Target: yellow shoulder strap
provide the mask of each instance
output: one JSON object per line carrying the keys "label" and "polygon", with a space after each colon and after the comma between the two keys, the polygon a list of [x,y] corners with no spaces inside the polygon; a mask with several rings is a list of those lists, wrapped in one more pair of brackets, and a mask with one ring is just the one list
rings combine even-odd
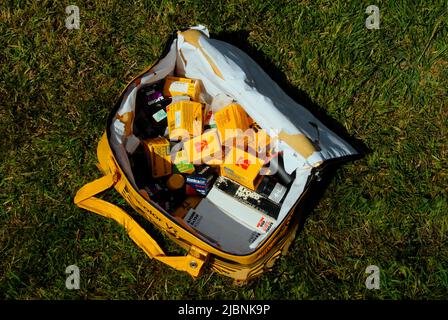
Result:
{"label": "yellow shoulder strap", "polygon": [[[124,227],[130,237],[150,258],[154,258],[180,271],[185,271],[194,277],[199,276],[206,261],[196,258],[198,257],[189,254],[185,256],[167,256],[155,240],[130,216],[122,209],[111,203],[95,197],[99,193],[106,190],[115,185],[118,180],[118,174],[111,173],[85,185],[78,191],[75,197],[74,202],[77,206],[114,220]],[[194,247],[193,249],[203,251]]]}

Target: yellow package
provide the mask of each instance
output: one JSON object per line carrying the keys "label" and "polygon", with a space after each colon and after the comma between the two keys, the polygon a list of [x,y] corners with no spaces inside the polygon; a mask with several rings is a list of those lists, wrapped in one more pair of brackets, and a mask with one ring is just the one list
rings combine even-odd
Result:
{"label": "yellow package", "polygon": [[259,129],[256,133],[254,130],[253,134],[252,139],[249,139],[248,144],[248,149],[251,150],[255,150],[256,152],[257,157],[264,156],[268,156],[268,152],[270,143],[271,141],[270,137],[264,129]]}
{"label": "yellow package", "polygon": [[181,150],[176,153],[174,161],[174,169],[176,172],[183,173],[192,174],[195,170],[195,168],[193,164],[189,161],[186,153],[185,150]]}
{"label": "yellow package", "polygon": [[244,133],[249,127],[249,120],[247,115],[243,108],[238,104],[232,103],[214,114],[214,119],[216,126],[220,133],[221,141],[225,141],[234,138],[236,135],[236,129],[240,129]]}
{"label": "yellow package", "polygon": [[167,114],[168,127],[169,135],[170,140],[181,140],[185,138],[201,135],[202,131],[202,104],[197,102],[189,101],[178,101],[167,106],[166,110]]}
{"label": "yellow package", "polygon": [[200,84],[198,80],[191,79],[185,78],[168,76],[165,80],[163,91],[163,96],[167,97],[179,95],[188,95],[193,101],[198,101],[200,90]]}
{"label": "yellow package", "polygon": [[175,217],[182,218],[187,214],[190,209],[194,209],[199,203],[202,199],[202,197],[198,196],[188,196],[179,207],[175,209],[172,215]]}
{"label": "yellow package", "polygon": [[254,155],[238,148],[231,147],[225,158],[222,166],[220,171],[222,175],[237,182],[246,187],[250,189],[255,190],[258,185],[263,177],[258,175],[264,163],[263,160],[258,158]]}
{"label": "yellow package", "polygon": [[170,145],[168,140],[162,137],[148,139],[143,141],[143,144],[147,152],[148,158],[150,165],[152,173],[152,177],[156,178],[168,175],[172,173],[170,158]]}
{"label": "yellow package", "polygon": [[203,134],[189,140],[184,143],[184,149],[186,152],[187,157],[190,162],[197,164],[204,162],[215,161],[215,158],[220,156],[222,152],[222,149],[217,130],[213,129],[207,131]]}
{"label": "yellow package", "polygon": [[270,145],[272,140],[265,130],[260,128],[255,128],[251,126],[249,130],[245,131],[244,134],[237,136],[235,140],[232,141],[233,145],[248,152],[250,152],[260,158],[264,158],[269,156]]}

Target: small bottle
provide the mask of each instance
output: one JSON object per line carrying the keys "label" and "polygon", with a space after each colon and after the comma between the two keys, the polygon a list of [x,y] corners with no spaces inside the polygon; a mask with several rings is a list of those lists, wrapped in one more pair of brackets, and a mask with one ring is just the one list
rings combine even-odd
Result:
{"label": "small bottle", "polygon": [[172,212],[182,203],[186,196],[185,189],[185,178],[180,174],[173,174],[167,179],[166,184],[167,191],[165,193],[165,205],[164,207],[167,211]]}
{"label": "small bottle", "polygon": [[291,174],[291,175],[286,172],[284,168],[284,164],[282,155],[278,154],[277,156],[271,158],[268,164],[269,171],[273,173],[278,179],[281,183],[287,186],[288,185],[293,181],[293,174]]}
{"label": "small bottle", "polygon": [[166,183],[168,190],[172,191],[174,191],[172,192],[181,190],[185,183],[185,178],[180,174],[172,174],[168,179]]}
{"label": "small bottle", "polygon": [[287,190],[285,186],[278,182],[274,176],[265,175],[255,191],[264,196],[275,203],[280,204],[283,200],[286,194]]}

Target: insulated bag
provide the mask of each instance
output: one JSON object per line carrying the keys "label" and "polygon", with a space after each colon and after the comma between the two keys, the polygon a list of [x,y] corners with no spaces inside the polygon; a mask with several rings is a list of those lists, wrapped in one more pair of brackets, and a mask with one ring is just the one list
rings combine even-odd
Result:
{"label": "insulated bag", "polygon": [[[104,176],[83,186],[76,194],[74,201],[77,206],[114,220],[124,227],[131,238],[149,257],[160,261],[177,270],[184,271],[196,278],[207,268],[234,279],[236,283],[243,284],[272,268],[274,261],[287,251],[296,234],[302,200],[319,172],[330,160],[341,159],[356,155],[357,151],[348,143],[329,129],[305,108],[292,99],[245,53],[233,45],[209,37],[209,31],[201,25],[174,33],[168,43],[165,51],[159,60],[128,84],[109,116],[106,129],[99,142],[97,150],[98,165]],[[165,210],[150,198],[146,197],[139,191],[129,157],[129,145],[136,141],[133,131],[137,91],[144,86],[174,75],[201,80],[204,100],[224,94],[235,100],[260,127],[274,133],[279,142],[278,147],[284,157],[284,170],[295,177],[288,189],[277,218],[267,232],[261,233],[250,232],[229,217],[219,216],[213,220],[211,213],[201,217],[211,231],[206,237],[202,235]],[[117,190],[131,207],[163,232],[186,251],[185,256],[171,256],[165,253],[157,242],[127,212],[115,205],[96,196],[109,188]],[[205,212],[212,212],[213,208],[207,209],[204,201]]]}

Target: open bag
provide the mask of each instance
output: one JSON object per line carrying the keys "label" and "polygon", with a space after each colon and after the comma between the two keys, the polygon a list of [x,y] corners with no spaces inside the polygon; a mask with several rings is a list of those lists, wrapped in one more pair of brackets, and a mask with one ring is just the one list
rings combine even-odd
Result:
{"label": "open bag", "polygon": [[[306,109],[292,99],[243,51],[225,42],[209,38],[208,30],[203,25],[176,32],[170,40],[162,57],[151,67],[138,76],[127,86],[110,114],[105,132],[99,142],[97,151],[99,167],[105,176],[82,187],[77,193],[74,201],[77,206],[115,220],[124,227],[134,242],[141,247],[150,258],[156,259],[178,270],[184,271],[197,278],[206,266],[218,273],[231,277],[238,283],[244,283],[270,269],[281,253],[285,253],[295,236],[298,225],[298,215],[296,209],[300,209],[301,200],[318,172],[329,160],[346,158],[357,154],[356,150],[324,125]],[[206,237],[185,225],[149,198],[142,195],[139,191],[129,157],[128,144],[136,139],[132,132],[135,117],[137,93],[142,86],[154,83],[172,75],[201,80],[203,99],[208,100],[223,94],[238,102],[249,116],[262,128],[274,133],[279,142],[278,147],[283,156],[285,170],[290,174],[295,173],[281,206],[278,217],[267,233],[248,232],[235,221],[227,217],[207,220],[211,229],[221,230],[221,234],[214,239],[213,234]],[[187,252],[185,256],[168,256],[157,243],[131,216],[117,206],[95,196],[113,186],[135,210],[160,229]]]}

